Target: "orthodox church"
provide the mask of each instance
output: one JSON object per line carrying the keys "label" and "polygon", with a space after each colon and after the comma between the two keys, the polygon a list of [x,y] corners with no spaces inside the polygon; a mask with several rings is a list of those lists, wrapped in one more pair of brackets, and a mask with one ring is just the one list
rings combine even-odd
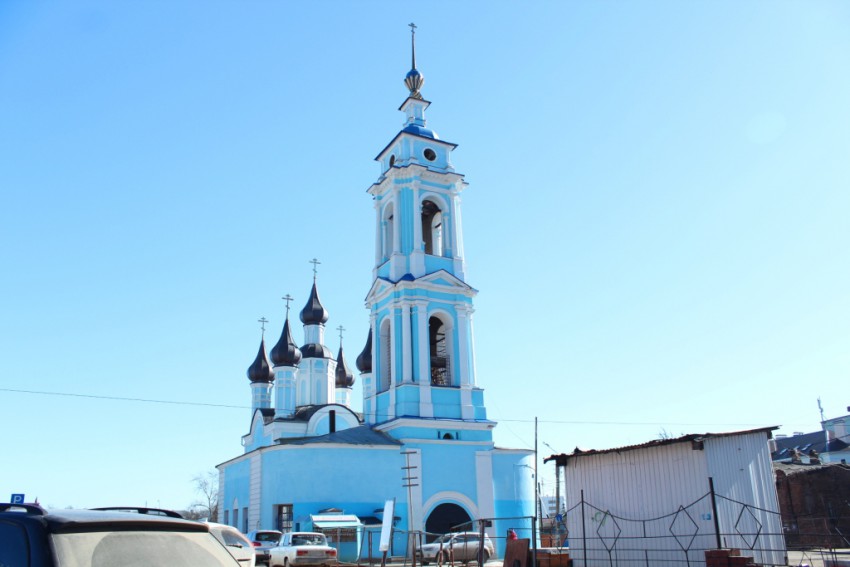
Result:
{"label": "orthodox church", "polygon": [[[403,80],[410,93],[399,109],[405,116],[402,128],[376,156],[381,174],[368,190],[374,204],[376,237],[372,284],[365,301],[370,312],[368,340],[356,360],[357,378],[347,364],[341,343],[336,357],[326,345],[324,333],[329,314],[320,299],[315,275],[309,299],[299,314],[304,336],[300,347],[294,340],[290,324],[288,295],[286,319],[279,339],[268,353],[264,340],[248,371],[253,405],[249,431],[242,439],[244,453],[219,465],[219,520],[247,531],[257,529],[303,530],[321,528],[329,510],[337,514],[334,519],[379,517],[386,501],[395,499],[396,528],[400,534],[414,530],[441,534],[465,522],[480,519],[496,519],[487,530],[491,536],[503,536],[509,528],[529,527],[534,505],[531,450],[496,448],[492,433],[496,423],[487,418],[483,392],[476,375],[472,329],[473,298],[477,292],[465,281],[459,193],[467,186],[463,176],[455,171],[451,157],[456,145],[442,140],[426,124],[425,112],[430,104],[420,93],[425,80],[417,68],[412,35],[412,68]],[[351,409],[351,390],[356,378],[363,382],[362,414]]]}

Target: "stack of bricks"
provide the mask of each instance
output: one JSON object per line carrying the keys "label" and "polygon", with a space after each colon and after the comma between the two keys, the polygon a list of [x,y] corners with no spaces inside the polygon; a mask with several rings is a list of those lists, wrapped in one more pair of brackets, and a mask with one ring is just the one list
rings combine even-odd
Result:
{"label": "stack of bricks", "polygon": [[757,565],[751,556],[742,556],[739,549],[732,549],[714,549],[705,551],[706,563],[706,567],[752,567]]}

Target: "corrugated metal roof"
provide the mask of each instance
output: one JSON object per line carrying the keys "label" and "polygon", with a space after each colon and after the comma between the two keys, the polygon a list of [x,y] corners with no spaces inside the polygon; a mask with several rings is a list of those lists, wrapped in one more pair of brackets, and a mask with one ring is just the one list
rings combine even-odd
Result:
{"label": "corrugated metal roof", "polygon": [[319,514],[310,516],[314,527],[322,529],[331,528],[347,528],[356,527],[362,525],[359,519],[356,515],[348,514]]}
{"label": "corrugated metal roof", "polygon": [[787,437],[782,437],[775,439],[776,445],[776,450],[772,455],[773,460],[777,460],[790,458],[790,449],[797,449],[803,452],[807,452],[813,448],[818,454],[827,452],[842,451],[848,447],[847,443],[839,439],[831,439],[827,444],[826,437],[826,433],[822,430],[820,431]]}
{"label": "corrugated metal roof", "polygon": [[757,432],[770,432],[779,429],[779,425],[754,429],[732,432],[716,433],[688,434],[680,437],[667,439],[656,439],[645,443],[600,450],[584,450],[577,448],[570,454],[552,455],[544,459],[544,463],[555,460],[558,465],[562,465],[566,462],[568,458],[575,458],[583,456],[596,455],[616,452],[617,453],[639,449],[689,442],[695,442],[714,437],[723,437],[745,435]]}
{"label": "corrugated metal roof", "polygon": [[314,522],[318,521],[329,522],[359,522],[358,516],[351,514],[316,514],[311,516],[311,520]]}

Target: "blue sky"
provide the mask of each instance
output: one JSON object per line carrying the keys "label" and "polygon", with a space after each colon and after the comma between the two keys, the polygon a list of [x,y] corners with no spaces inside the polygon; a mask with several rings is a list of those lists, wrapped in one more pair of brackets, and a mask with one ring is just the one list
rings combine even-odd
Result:
{"label": "blue sky", "polygon": [[[619,446],[677,434],[781,425],[783,433],[818,429],[818,395],[828,418],[847,413],[846,383],[850,370],[850,177],[847,166],[850,149],[850,5],[839,2],[718,1],[486,2],[7,2],[0,4],[0,423],[4,461],[0,500],[17,491],[53,506],[150,504],[181,509],[194,500],[191,478],[240,453],[239,439],[249,426],[250,391],[245,371],[257,350],[260,316],[270,318],[269,341],[276,340],[283,322],[283,294],[291,293],[299,310],[311,286],[311,257],[320,258],[319,292],[331,316],[326,341],[335,352],[341,323],[350,364],[365,342],[369,317],[363,306],[373,264],[374,213],[366,189],[380,173],[372,159],[402,127],[403,77],[410,66],[408,22],[418,23],[417,54],[432,129],[458,146],[453,162],[470,184],[462,199],[468,282],[479,290],[474,318],[478,376],[500,446],[532,447],[534,416],[540,419],[540,439],[558,451]],[[60,395],[158,400],[164,403]]]}

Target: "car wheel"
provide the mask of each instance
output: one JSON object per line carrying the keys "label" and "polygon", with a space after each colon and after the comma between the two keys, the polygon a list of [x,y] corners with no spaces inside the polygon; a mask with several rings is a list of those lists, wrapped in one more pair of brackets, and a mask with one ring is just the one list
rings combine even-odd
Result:
{"label": "car wheel", "polygon": [[489,551],[485,550],[483,553],[483,563],[485,563],[489,561],[490,556]]}
{"label": "car wheel", "polygon": [[288,558],[284,558],[284,567],[289,567],[289,562]]}

